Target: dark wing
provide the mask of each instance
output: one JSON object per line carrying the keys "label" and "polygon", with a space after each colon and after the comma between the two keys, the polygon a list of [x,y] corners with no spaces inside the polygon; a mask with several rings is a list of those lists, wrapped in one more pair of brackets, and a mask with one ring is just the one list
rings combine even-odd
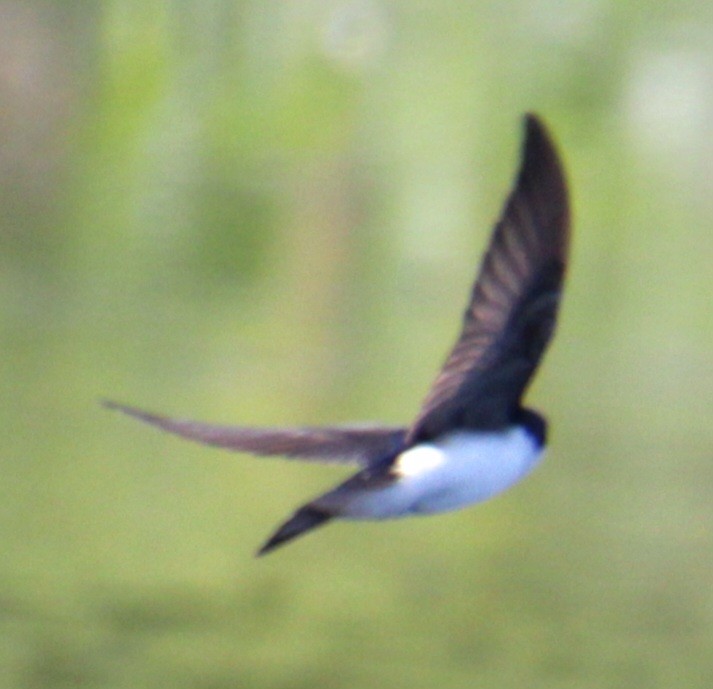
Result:
{"label": "dark wing", "polygon": [[392,427],[374,427],[296,428],[292,429],[270,428],[257,428],[213,425],[194,421],[170,418],[113,402],[108,401],[103,403],[108,408],[118,410],[137,419],[179,436],[208,445],[263,456],[278,456],[326,462],[354,463],[368,466],[371,462],[396,453],[402,448],[407,429]]}
{"label": "dark wing", "polygon": [[569,238],[569,211],[566,184],[556,151],[542,123],[533,114],[525,117],[526,134],[520,171],[494,232],[466,311],[461,334],[425,400],[421,410],[409,433],[407,443],[427,439],[455,426],[482,429],[501,428],[509,423],[553,333],[567,257]]}

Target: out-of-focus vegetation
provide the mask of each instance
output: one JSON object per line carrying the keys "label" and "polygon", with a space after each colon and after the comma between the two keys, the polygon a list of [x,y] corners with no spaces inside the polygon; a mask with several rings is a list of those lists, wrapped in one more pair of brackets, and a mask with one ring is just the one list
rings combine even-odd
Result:
{"label": "out-of-focus vegetation", "polygon": [[[0,1],[0,286],[2,477],[0,481],[0,688],[432,687],[708,689],[713,681],[713,274],[713,111],[711,15],[705,3],[621,4],[613,0],[470,2],[108,0],[97,3]],[[455,335],[470,281],[516,165],[521,113],[536,110],[550,124],[567,164],[576,207],[574,251],[560,330],[529,397],[552,421],[550,457],[529,480],[499,499],[470,510],[420,521],[334,525],[260,561],[251,556],[262,539],[296,504],[345,475],[340,468],[251,459],[180,442],[100,409],[102,395],[169,413],[215,421],[263,424],[312,424],[374,419],[393,423],[410,420]]]}

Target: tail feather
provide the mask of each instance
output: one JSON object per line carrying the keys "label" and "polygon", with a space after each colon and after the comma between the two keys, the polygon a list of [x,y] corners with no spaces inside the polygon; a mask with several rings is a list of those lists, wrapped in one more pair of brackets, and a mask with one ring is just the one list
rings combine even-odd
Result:
{"label": "tail feather", "polygon": [[321,525],[332,518],[333,515],[310,504],[298,509],[284,524],[282,524],[279,528],[260,549],[257,554],[259,556],[265,555],[274,549],[303,534]]}

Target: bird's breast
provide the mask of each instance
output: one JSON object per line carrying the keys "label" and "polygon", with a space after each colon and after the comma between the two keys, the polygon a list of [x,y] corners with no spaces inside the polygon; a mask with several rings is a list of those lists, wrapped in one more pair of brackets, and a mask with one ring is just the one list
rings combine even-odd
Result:
{"label": "bird's breast", "polygon": [[542,448],[524,428],[514,427],[503,431],[489,432],[453,431],[430,443],[419,444],[403,452],[395,459],[392,469],[395,480],[386,486],[365,490],[350,496],[342,516],[354,518],[384,518],[449,511],[488,499],[513,485],[530,472],[542,455]]}

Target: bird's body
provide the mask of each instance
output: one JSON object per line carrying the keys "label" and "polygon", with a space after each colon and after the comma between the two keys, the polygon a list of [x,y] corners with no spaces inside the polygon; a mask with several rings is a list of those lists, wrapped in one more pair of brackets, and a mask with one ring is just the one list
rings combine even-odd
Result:
{"label": "bird's body", "polygon": [[454,431],[444,435],[436,441],[416,444],[385,463],[387,478],[383,486],[354,491],[349,481],[314,501],[314,505],[339,508],[341,517],[352,519],[387,519],[419,514],[424,515],[456,510],[485,500],[505,490],[529,473],[541,457],[542,448],[537,439],[522,427],[514,426],[506,430],[481,433],[465,431]]}
{"label": "bird's body", "polygon": [[455,510],[488,499],[515,484],[531,471],[545,451],[546,423],[541,415],[522,406],[521,398],[553,333],[569,244],[569,216],[567,192],[559,160],[545,129],[535,116],[526,117],[526,136],[520,172],[496,227],[465,313],[461,334],[410,427],[350,427],[279,429],[223,426],[173,419],[114,403],[107,404],[141,420],[178,435],[210,445],[266,456],[279,455],[300,459],[357,463],[359,471],[342,483],[298,509],[261,548],[260,555],[332,519],[385,519]]}

